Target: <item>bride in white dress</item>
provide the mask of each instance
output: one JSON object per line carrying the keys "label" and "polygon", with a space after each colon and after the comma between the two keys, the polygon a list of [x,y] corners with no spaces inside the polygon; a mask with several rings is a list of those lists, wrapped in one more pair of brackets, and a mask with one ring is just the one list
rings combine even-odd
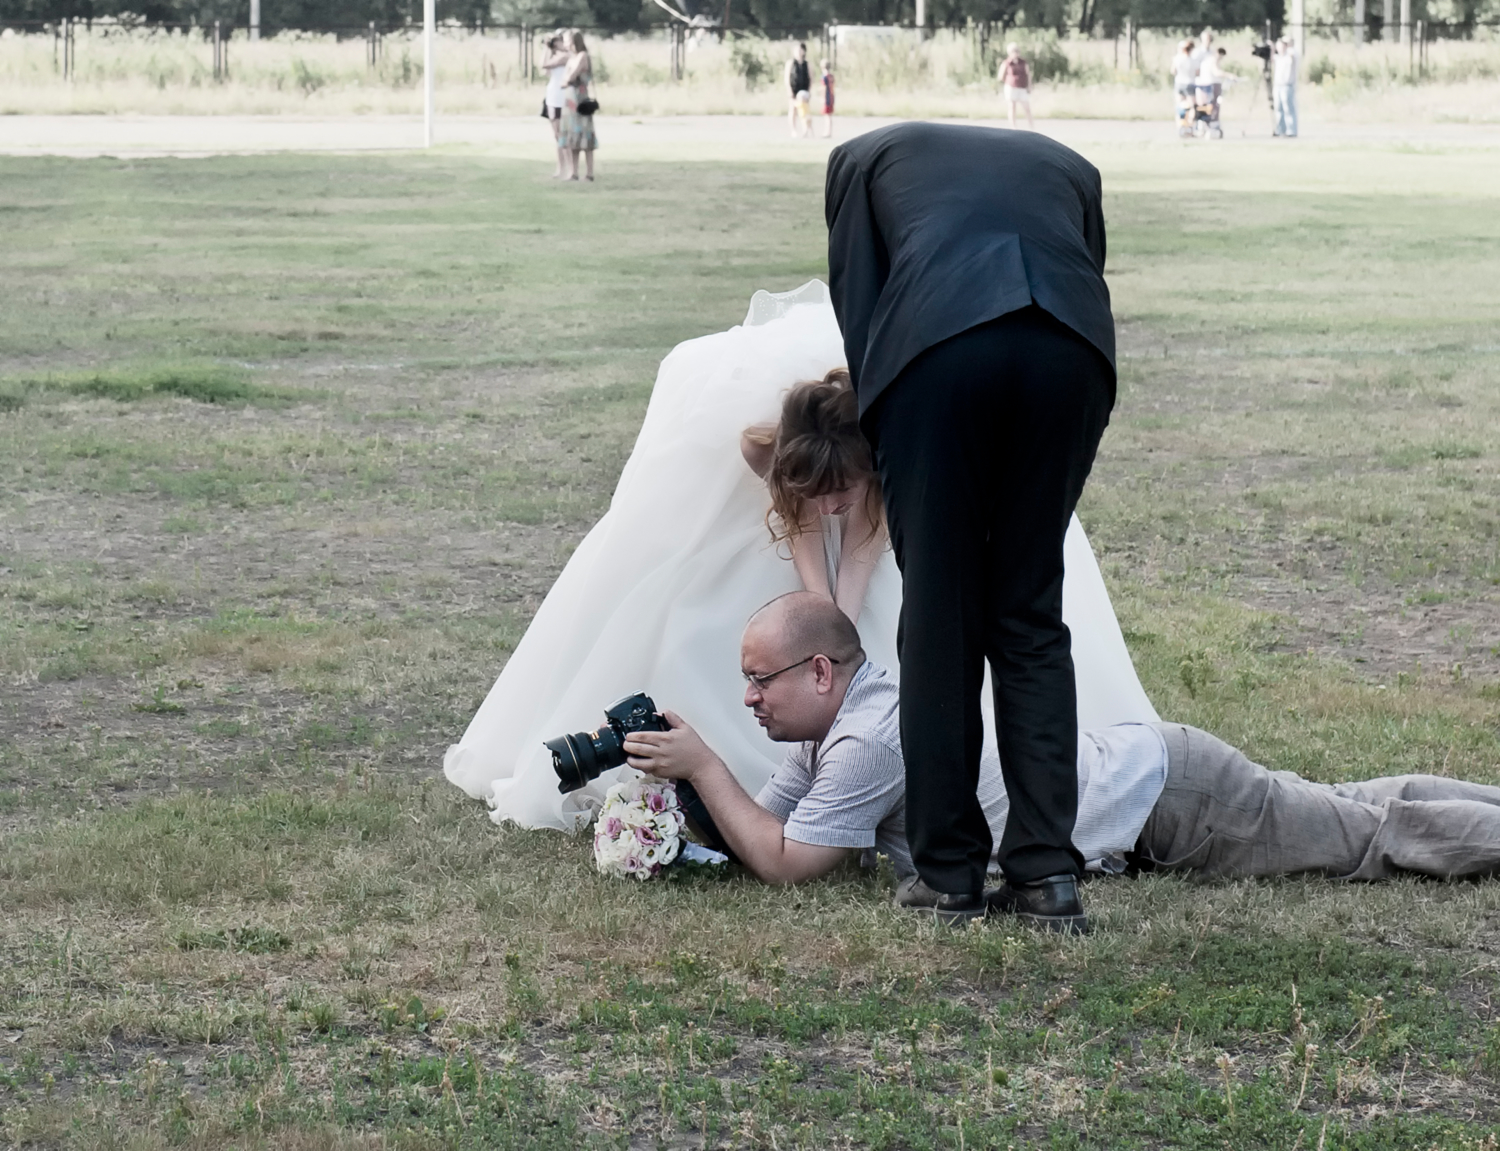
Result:
{"label": "bride in white dress", "polygon": [[[786,392],[797,382],[818,379],[844,362],[841,336],[824,284],[816,280],[791,293],[756,293],[743,326],[680,344],[662,361],[645,420],[607,512],[578,546],[459,743],[449,748],[443,767],[448,780],[492,806],[492,819],[573,831],[590,820],[607,789],[627,767],[606,772],[587,788],[561,795],[544,740],[598,726],[609,703],[638,689],[680,714],[725,761],[749,793],[755,795],[784,757],[785,748],[771,742],[743,704],[738,641],[747,618],[769,599],[804,586],[799,568],[816,582],[804,536],[795,565],[767,530],[768,490],[752,469],[755,428],[775,427]],[[1065,540],[1064,618],[1072,633],[1080,728],[1157,719],[1137,678],[1091,549],[1075,517]],[[895,639],[901,600],[901,577],[888,547],[873,562],[862,606],[848,603],[849,570],[840,589],[839,558],[856,555],[869,532],[857,528],[845,544],[843,516],[823,516],[827,574],[820,590],[844,592],[839,601],[856,619],[868,658],[898,673]],[[994,749],[987,691],[987,748]]]}

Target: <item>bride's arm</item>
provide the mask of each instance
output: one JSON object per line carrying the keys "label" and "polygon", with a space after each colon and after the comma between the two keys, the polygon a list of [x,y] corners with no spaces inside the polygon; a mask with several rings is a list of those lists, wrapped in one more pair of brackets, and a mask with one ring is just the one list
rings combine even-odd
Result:
{"label": "bride's arm", "polygon": [[[791,536],[789,542],[794,566],[805,589],[832,598],[833,594],[828,584],[821,520],[817,510],[805,504],[801,531]],[[746,463],[757,476],[765,479],[771,468],[777,426],[774,422],[747,427],[741,438],[741,451]]]}
{"label": "bride's arm", "polygon": [[743,458],[752,471],[763,480],[767,477],[771,466],[774,449],[774,439],[777,428],[775,423],[752,425],[742,433],[740,444]]}
{"label": "bride's arm", "polygon": [[887,544],[887,535],[883,526],[873,531],[864,501],[860,500],[848,513],[843,536],[835,601],[841,610],[854,622],[858,622],[872,575]]}
{"label": "bride's arm", "polygon": [[833,593],[829,587],[821,517],[815,509],[805,504],[801,531],[790,538],[793,564],[805,589],[833,599]]}

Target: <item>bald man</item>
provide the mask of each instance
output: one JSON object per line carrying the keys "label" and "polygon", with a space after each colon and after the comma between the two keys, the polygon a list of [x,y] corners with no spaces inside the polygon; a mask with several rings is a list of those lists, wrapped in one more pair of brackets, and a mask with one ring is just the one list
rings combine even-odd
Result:
{"label": "bald man", "polygon": [[[1121,724],[1081,734],[1075,772],[1081,801],[1072,839],[1089,872],[1116,874],[1135,866],[1189,871],[1204,877],[1239,878],[1312,872],[1352,880],[1378,879],[1406,871],[1438,877],[1500,875],[1500,788],[1433,776],[1411,775],[1334,785],[1312,783],[1286,771],[1270,771],[1208,733],[1178,723]],[[1086,932],[1088,916],[1065,909],[1052,915],[1014,902],[1009,886],[990,889],[977,910],[912,900],[912,891],[920,883],[906,839],[904,768],[899,739],[899,691],[888,672],[865,659],[855,627],[830,600],[805,592],[775,599],[752,618],[741,640],[746,702],[773,740],[795,744],[767,786],[753,800],[691,727],[667,710],[671,731],[633,734],[625,743],[631,765],[658,777],[692,780],[729,846],[759,879],[788,885],[824,876],[855,850],[888,854],[899,879],[896,902],[952,924],[998,912],[1050,931]],[[993,750],[985,749],[976,792],[994,843],[1001,841],[1011,806]]]}
{"label": "bald man", "polygon": [[624,742],[631,766],[658,777],[690,780],[716,823],[720,834],[745,866],[764,882],[794,885],[829,873],[853,851],[877,850],[891,857],[900,880],[915,874],[906,840],[904,768],[901,756],[897,684],[887,671],[866,659],[854,624],[827,597],[800,591],[773,600],[753,616],[743,634],[741,660],[746,686],[744,701],[773,741],[793,744],[782,765],[754,799],[740,785],[726,765],[677,714],[665,710],[671,731],[635,733]]}

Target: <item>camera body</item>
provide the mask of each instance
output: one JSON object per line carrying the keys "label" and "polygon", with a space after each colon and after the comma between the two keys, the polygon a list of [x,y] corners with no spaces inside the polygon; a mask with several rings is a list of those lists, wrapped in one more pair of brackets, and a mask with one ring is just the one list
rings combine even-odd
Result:
{"label": "camera body", "polygon": [[617,701],[605,710],[605,723],[593,732],[568,734],[543,742],[552,755],[554,770],[559,778],[558,791],[564,795],[582,788],[606,770],[621,766],[626,762],[625,739],[635,732],[669,730],[667,722],[657,711],[653,700],[643,692],[636,692]]}

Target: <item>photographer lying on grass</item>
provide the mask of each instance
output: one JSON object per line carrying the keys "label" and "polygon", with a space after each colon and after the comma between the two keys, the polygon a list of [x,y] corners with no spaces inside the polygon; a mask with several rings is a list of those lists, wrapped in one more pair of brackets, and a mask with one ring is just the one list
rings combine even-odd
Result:
{"label": "photographer lying on grass", "polygon": [[889,673],[866,659],[855,626],[825,595],[796,591],[772,601],[753,615],[742,638],[742,667],[747,683],[744,700],[772,740],[796,744],[757,798],[751,799],[722,761],[681,718],[669,710],[663,711],[672,731],[634,733],[623,743],[631,766],[660,778],[691,780],[733,853],[763,882],[793,884],[816,878],[834,869],[853,850],[875,848],[892,858],[899,878],[915,874],[906,842],[904,812],[905,780],[898,725],[898,687]]}
{"label": "photographer lying on grass", "polygon": [[[1411,775],[1334,785],[1310,783],[1290,772],[1270,772],[1212,735],[1182,724],[1124,724],[1079,734],[1079,807],[1072,839],[1092,872],[1117,873],[1133,868],[1189,869],[1202,876],[1241,877],[1314,872],[1349,879],[1377,879],[1403,871],[1446,877],[1492,873],[1500,869],[1500,788],[1427,775]],[[666,712],[672,731],[634,733],[624,742],[631,766],[659,777],[691,780],[729,846],[760,880],[797,884],[827,874],[853,850],[878,849],[892,859],[899,882],[896,904],[955,921],[1003,912],[1055,931],[1085,931],[1086,919],[1058,902],[1045,885],[992,888],[976,909],[941,908],[913,867],[905,833],[905,770],[900,751],[897,686],[888,672],[865,659],[855,627],[829,599],[799,591],[776,599],[753,616],[741,640],[746,702],[773,740],[797,744],[755,800],[744,791],[725,765],[677,715]],[[1000,840],[1009,807],[997,761],[985,755],[977,788],[994,843]]]}

